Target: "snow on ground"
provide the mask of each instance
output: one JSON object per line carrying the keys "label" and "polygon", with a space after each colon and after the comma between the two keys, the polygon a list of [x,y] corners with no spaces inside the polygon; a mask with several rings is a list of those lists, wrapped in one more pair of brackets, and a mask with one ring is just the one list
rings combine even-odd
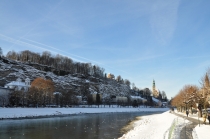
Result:
{"label": "snow on ground", "polygon": [[86,108],[0,108],[0,119],[5,118],[24,118],[28,117],[45,116],[61,115],[72,114],[91,113],[98,113],[117,112],[151,112],[160,111],[164,112],[168,110],[168,108],[126,108],[110,107],[112,108],[107,107],[103,108],[104,107],[96,108],[98,107],[93,108],[89,108],[85,107]]}
{"label": "snow on ground", "polygon": [[[174,120],[175,119],[178,117],[173,114],[169,113],[169,111],[168,111],[161,114],[157,114],[146,116],[141,117],[141,118],[139,121],[135,122],[134,129],[125,134],[120,138],[118,139],[157,139],[168,138],[167,135],[165,135],[167,131],[168,131],[172,124]],[[176,132],[175,134],[177,134]],[[178,130],[177,131],[178,133]],[[178,134],[179,136],[179,133]]]}
{"label": "snow on ground", "polygon": [[[193,138],[196,139],[210,139],[210,132],[209,134],[210,129],[210,125],[207,123],[209,123],[207,118],[206,120],[206,125],[204,125],[202,120],[204,119],[200,118],[199,117],[200,123],[200,127],[198,124],[193,130]],[[196,119],[198,119],[197,114],[189,114],[189,117]],[[175,110],[176,113],[181,114],[186,116],[186,114],[184,113],[178,112]]]}
{"label": "snow on ground", "polygon": [[210,125],[202,125],[204,124],[200,125],[200,128],[199,125],[196,126],[194,130],[195,133],[196,131],[197,137],[194,137],[194,139],[209,139],[210,137],[210,132],[209,134],[210,129]]}
{"label": "snow on ground", "polygon": [[174,127],[172,125],[172,127],[168,132],[172,131],[170,130],[173,129],[171,136],[171,139],[180,139],[180,135],[182,128],[183,128],[187,125],[192,123],[191,122],[183,118],[179,117],[178,117],[174,119],[173,123]]}

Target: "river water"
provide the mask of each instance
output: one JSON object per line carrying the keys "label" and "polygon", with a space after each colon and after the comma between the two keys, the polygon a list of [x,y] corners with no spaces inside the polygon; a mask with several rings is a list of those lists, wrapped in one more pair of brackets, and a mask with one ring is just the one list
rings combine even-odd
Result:
{"label": "river water", "polygon": [[116,139],[124,134],[126,128],[122,128],[127,125],[137,117],[141,117],[141,116],[153,114],[157,114],[159,112],[133,112],[131,113],[115,113],[93,114],[89,114],[73,115],[66,117],[45,118],[37,119],[10,120],[4,120],[0,121],[0,139]]}

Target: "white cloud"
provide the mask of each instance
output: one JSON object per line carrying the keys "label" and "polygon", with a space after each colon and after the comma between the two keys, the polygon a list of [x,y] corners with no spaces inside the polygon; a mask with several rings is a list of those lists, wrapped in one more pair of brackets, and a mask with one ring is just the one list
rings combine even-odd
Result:
{"label": "white cloud", "polygon": [[177,17],[178,10],[179,4],[179,0],[171,1],[164,0],[160,0],[154,3],[153,3],[151,8],[152,12],[150,15],[150,23],[152,30],[153,33],[155,37],[161,45],[165,45],[169,43],[173,37],[174,32],[176,27]]}

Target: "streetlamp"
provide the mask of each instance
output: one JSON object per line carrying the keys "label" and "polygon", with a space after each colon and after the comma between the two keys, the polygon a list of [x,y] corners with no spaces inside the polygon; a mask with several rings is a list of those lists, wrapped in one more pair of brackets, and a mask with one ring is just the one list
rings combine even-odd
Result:
{"label": "streetlamp", "polygon": [[[198,114],[198,118],[199,126],[200,128],[200,124],[199,115],[199,110],[197,116]],[[196,103],[197,108],[198,108],[199,104],[200,103]]]}

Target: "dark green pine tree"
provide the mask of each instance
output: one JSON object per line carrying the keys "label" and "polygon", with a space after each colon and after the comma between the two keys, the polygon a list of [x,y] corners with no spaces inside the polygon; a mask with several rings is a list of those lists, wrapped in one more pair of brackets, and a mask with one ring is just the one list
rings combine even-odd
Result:
{"label": "dark green pine tree", "polygon": [[96,102],[99,108],[100,102],[100,94],[98,92],[96,95]]}

